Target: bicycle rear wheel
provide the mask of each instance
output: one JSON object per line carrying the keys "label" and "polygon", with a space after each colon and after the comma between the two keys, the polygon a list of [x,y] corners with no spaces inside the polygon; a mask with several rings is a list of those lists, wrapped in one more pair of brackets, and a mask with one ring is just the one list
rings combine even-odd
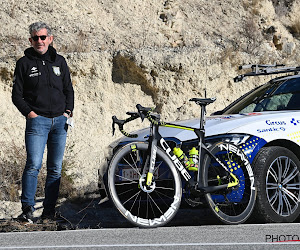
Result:
{"label": "bicycle rear wheel", "polygon": [[205,194],[206,199],[214,214],[223,222],[229,224],[236,224],[245,222],[248,219],[252,212],[255,204],[256,194],[256,189],[254,183],[254,177],[251,166],[246,155],[236,146],[232,144],[223,142],[219,142],[210,147],[210,152],[219,160],[217,161],[212,157],[208,155],[204,156],[203,182],[204,186],[216,186],[229,183],[233,181],[232,177],[228,176],[228,172],[217,162],[220,161],[231,171],[239,180],[239,184],[233,187],[223,189],[213,192]]}
{"label": "bicycle rear wheel", "polygon": [[152,185],[149,187],[146,186],[146,176],[142,172],[145,162],[149,162],[148,143],[142,142],[134,142],[126,145],[117,151],[110,163],[108,171],[108,187],[111,198],[115,206],[129,222],[140,227],[156,227],[165,225],[174,217],[180,206],[182,192],[181,185],[181,179],[173,163],[165,152],[158,148],[156,158]]}

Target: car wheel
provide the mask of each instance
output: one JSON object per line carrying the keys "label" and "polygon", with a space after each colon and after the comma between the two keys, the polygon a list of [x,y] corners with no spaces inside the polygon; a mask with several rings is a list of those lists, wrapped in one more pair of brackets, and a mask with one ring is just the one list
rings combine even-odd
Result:
{"label": "car wheel", "polygon": [[265,222],[293,222],[299,216],[300,210],[299,202],[300,196],[300,162],[296,156],[289,150],[285,148],[277,146],[272,146],[270,147],[262,148],[255,158],[253,165],[257,190],[257,199],[254,211],[254,218],[260,219]]}

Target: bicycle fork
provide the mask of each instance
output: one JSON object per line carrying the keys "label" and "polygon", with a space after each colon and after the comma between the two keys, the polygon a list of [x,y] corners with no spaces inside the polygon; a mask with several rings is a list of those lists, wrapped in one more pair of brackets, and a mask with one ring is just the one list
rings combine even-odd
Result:
{"label": "bicycle fork", "polygon": [[147,175],[145,172],[147,170],[147,166],[145,164],[144,168],[143,173],[144,174],[146,174],[146,185],[149,187],[152,185],[153,175],[155,170],[155,166],[157,149],[157,145],[158,139],[157,140],[158,130],[158,126],[156,125],[151,125],[150,130],[150,135],[151,135],[149,139],[149,146],[148,150],[150,154],[149,171],[148,169]]}
{"label": "bicycle fork", "polygon": [[[158,126],[156,125],[152,125],[150,129],[151,131],[149,141],[148,155],[150,155],[150,160],[149,164],[145,163],[143,171],[143,175],[146,175],[146,184],[148,187],[152,185],[153,179],[153,175],[155,171],[156,154],[157,150],[158,143],[172,161],[176,168],[186,181],[191,182],[192,182],[192,178],[188,171],[187,170],[181,163],[177,157],[173,154],[172,150],[166,142],[161,136],[158,132]],[[149,167],[146,166],[149,165]]]}

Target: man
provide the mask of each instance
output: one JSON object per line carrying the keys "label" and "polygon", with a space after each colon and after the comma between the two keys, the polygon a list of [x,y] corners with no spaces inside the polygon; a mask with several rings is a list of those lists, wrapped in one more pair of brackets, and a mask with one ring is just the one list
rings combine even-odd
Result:
{"label": "man", "polygon": [[45,147],[47,143],[47,174],[45,186],[45,198],[43,203],[44,209],[42,215],[42,219],[52,218],[55,219],[55,206],[58,197],[64,151],[66,142],[67,130],[68,125],[66,123],[68,117],[72,116],[74,104],[74,93],[67,64],[65,60],[61,55],[57,54],[55,49],[50,45],[53,41],[53,36],[50,27],[45,23],[41,22],[37,22],[30,25],[29,28],[31,47],[25,50],[23,57],[17,61],[14,76],[14,83],[12,93],[12,100],[14,104],[18,109],[26,118],[25,142],[27,154],[26,164],[22,178],[22,191],[21,200],[23,213],[18,218],[33,223],[33,214],[35,202],[35,196],[37,185],[37,177],[42,164],[42,160]]}

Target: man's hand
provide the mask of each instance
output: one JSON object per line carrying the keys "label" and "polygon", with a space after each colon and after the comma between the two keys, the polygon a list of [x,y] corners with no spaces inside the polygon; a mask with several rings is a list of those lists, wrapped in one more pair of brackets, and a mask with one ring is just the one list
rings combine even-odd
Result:
{"label": "man's hand", "polygon": [[65,111],[63,115],[68,118],[73,116],[71,111],[70,110],[66,110],[66,113]]}
{"label": "man's hand", "polygon": [[32,118],[36,118],[38,115],[33,111],[31,111],[27,116],[27,118],[32,119]]}

